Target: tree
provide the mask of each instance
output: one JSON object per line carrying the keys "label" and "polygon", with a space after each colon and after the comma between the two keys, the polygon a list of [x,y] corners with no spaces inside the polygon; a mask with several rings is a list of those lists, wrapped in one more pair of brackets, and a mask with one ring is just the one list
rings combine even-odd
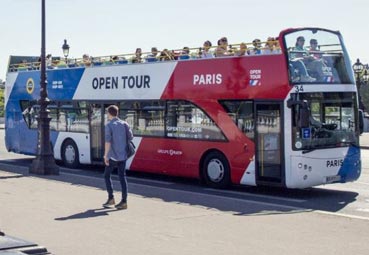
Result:
{"label": "tree", "polygon": [[364,105],[366,113],[367,112],[369,112],[369,84],[363,84],[360,88],[361,98],[363,105]]}
{"label": "tree", "polygon": [[0,117],[4,117],[4,90],[2,87],[0,90]]}

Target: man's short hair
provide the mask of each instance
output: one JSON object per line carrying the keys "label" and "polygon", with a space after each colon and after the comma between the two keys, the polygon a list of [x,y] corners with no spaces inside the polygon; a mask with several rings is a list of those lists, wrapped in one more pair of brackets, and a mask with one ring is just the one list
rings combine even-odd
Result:
{"label": "man's short hair", "polygon": [[117,106],[115,105],[110,105],[107,109],[108,112],[111,116],[116,117],[118,114],[118,110],[119,110]]}

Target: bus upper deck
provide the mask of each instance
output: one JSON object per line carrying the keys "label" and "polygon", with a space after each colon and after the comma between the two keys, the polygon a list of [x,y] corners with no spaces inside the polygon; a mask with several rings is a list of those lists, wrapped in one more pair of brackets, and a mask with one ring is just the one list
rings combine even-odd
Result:
{"label": "bus upper deck", "polygon": [[[120,54],[116,55],[91,57],[87,54],[83,54],[82,58],[71,58],[53,57],[49,54],[46,60],[48,69],[56,69],[80,67],[95,67],[127,64],[148,63],[153,63],[163,61],[194,60],[217,57],[234,57],[267,54],[281,54],[278,38],[269,37],[267,41],[263,42],[261,40],[257,39],[249,43],[229,44],[214,46],[207,46],[206,42],[200,47],[188,48],[190,47],[184,47],[181,49],[172,49],[174,50],[163,49],[160,53],[155,46],[153,47],[150,52],[142,52],[141,48],[137,48],[135,53]],[[16,56],[12,56],[9,62],[8,72],[26,71],[39,70],[40,66],[40,57]]]}
{"label": "bus upper deck", "polygon": [[[277,38],[270,37],[264,42],[258,39],[256,39],[249,43],[228,44],[227,39],[224,37],[218,40],[218,46],[209,46],[208,41],[201,47],[176,49],[172,50],[164,49],[160,52],[154,46],[150,52],[142,52],[141,48],[137,48],[135,53],[122,54],[116,55],[92,57],[85,53],[82,58],[71,58],[53,57],[49,54],[46,60],[47,69],[59,69],[85,67],[93,67],[145,63],[152,63],[164,61],[172,61],[195,60],[205,59],[217,57],[228,57],[261,56],[277,54],[282,54],[286,56],[288,62],[289,76],[290,83],[353,83],[353,78],[350,73],[351,67],[348,60],[345,60],[346,51],[339,32],[332,33],[330,30],[306,29],[299,31],[295,31],[291,33],[287,30],[281,32]],[[40,57],[16,56],[11,56],[9,61],[8,72],[40,70]],[[304,45],[305,39],[310,42],[308,46]],[[225,39],[225,43],[221,41]]]}

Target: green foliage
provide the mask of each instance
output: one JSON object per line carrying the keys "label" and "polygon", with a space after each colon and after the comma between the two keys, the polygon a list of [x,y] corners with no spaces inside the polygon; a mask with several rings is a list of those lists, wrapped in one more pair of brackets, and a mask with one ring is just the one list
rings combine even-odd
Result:
{"label": "green foliage", "polygon": [[369,112],[369,84],[367,85],[362,85],[360,89],[362,103],[364,104],[366,112]]}
{"label": "green foliage", "polygon": [[4,117],[4,89],[0,89],[0,117]]}

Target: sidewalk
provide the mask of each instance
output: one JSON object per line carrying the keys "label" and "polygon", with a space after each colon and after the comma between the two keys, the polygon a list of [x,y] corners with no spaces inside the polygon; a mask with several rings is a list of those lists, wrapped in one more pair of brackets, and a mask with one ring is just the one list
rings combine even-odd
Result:
{"label": "sidewalk", "polygon": [[[366,255],[365,247],[369,222],[356,219],[317,214],[308,210],[238,199],[226,199],[177,189],[169,189],[129,183],[128,210],[105,209],[100,206],[106,200],[103,179],[63,173],[59,176],[29,176],[27,167],[18,167],[8,171],[0,170],[0,228],[8,235],[15,236],[44,245],[52,254],[65,255],[73,254],[84,255],[156,254],[181,255],[194,254],[198,255],[207,254],[219,255],[228,254],[273,254],[294,255],[306,249],[312,254],[334,254],[338,251]],[[347,243],[354,244],[348,248]],[[120,186],[115,181],[115,187]]]}
{"label": "sidewalk", "polygon": [[366,133],[361,134],[359,139],[360,143],[360,147],[364,149],[369,149],[369,134],[368,132],[364,132]]}

